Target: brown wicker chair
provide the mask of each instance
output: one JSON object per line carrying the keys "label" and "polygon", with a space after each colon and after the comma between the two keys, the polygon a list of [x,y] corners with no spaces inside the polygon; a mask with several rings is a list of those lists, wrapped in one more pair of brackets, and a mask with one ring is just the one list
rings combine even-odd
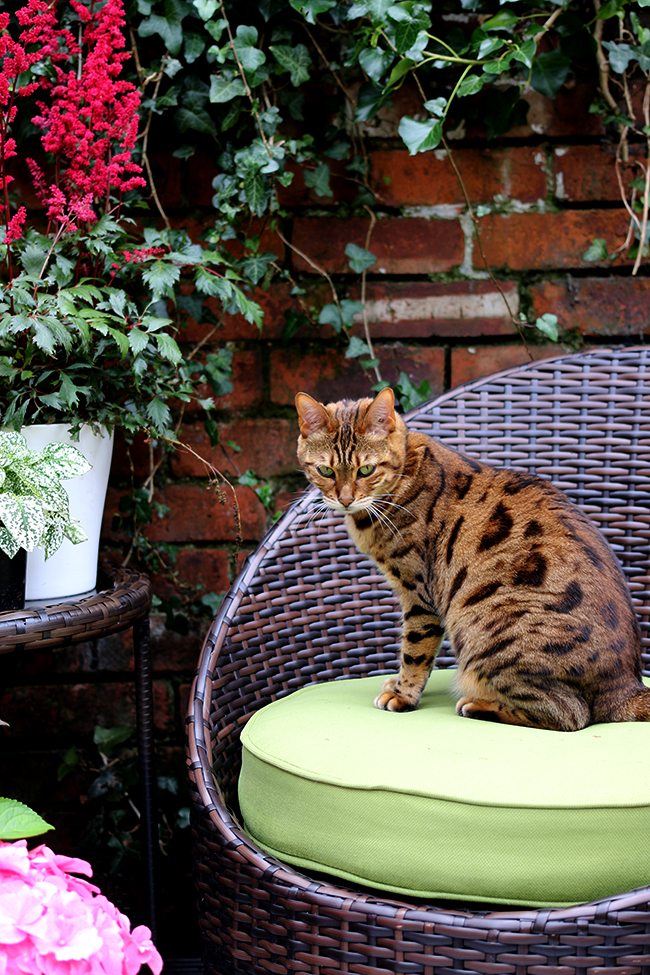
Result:
{"label": "brown wicker chair", "polygon": [[[481,905],[410,903],[372,891],[345,887],[333,878],[306,875],[264,853],[249,840],[238,821],[237,796],[241,729],[253,711],[307,683],[395,671],[401,614],[394,598],[373,565],[355,550],[338,515],[312,520],[313,489],[290,509],[253,554],[225,600],[204,645],[192,690],[188,724],[188,759],[193,809],[195,873],[205,966],[208,973],[310,973],[353,972],[362,975],[462,972],[484,975],[650,975],[650,886],[596,903],[561,910],[481,909]],[[555,482],[582,506],[609,539],[621,561],[637,607],[646,651],[650,648],[650,477],[650,348],[629,348],[573,355],[530,364],[470,383],[418,408],[407,416],[408,424],[487,462],[532,471]],[[437,666],[454,665],[444,647]]]}

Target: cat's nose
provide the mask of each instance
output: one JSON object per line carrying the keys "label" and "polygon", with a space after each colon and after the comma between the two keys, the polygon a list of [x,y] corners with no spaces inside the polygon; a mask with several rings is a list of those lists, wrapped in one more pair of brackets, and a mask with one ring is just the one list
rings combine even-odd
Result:
{"label": "cat's nose", "polygon": [[339,502],[345,506],[345,507],[349,507],[352,503],[354,499],[353,492],[348,488],[343,488],[339,494]]}

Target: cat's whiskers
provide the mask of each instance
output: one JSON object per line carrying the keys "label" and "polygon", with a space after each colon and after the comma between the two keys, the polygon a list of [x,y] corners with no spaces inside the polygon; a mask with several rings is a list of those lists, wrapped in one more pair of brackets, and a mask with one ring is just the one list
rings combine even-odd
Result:
{"label": "cat's whiskers", "polygon": [[362,510],[371,516],[375,515],[380,522],[391,531],[394,537],[399,536],[403,541],[403,536],[397,527],[392,522],[385,513],[380,511],[377,507],[375,503],[378,499],[372,498],[369,503],[364,506]]}

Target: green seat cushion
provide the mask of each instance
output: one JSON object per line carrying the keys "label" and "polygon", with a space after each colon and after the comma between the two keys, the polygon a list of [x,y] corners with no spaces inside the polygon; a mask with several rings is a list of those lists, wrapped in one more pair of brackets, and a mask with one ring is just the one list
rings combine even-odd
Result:
{"label": "green seat cushion", "polygon": [[433,671],[418,710],[402,714],[377,710],[372,703],[384,678],[349,679],[308,686],[255,712],[244,728],[239,800],[246,831],[260,847],[291,864],[410,897],[481,901],[536,907],[583,903],[650,884],[650,723],[600,724],[569,734],[459,718],[451,694],[452,671]]}

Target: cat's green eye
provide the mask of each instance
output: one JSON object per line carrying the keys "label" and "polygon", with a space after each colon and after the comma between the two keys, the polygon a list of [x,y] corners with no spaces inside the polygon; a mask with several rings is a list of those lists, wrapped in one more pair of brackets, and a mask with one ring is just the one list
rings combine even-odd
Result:
{"label": "cat's green eye", "polygon": [[374,472],[377,466],[369,464],[363,466],[358,469],[358,475],[363,477],[368,476]]}
{"label": "cat's green eye", "polygon": [[334,472],[332,468],[327,466],[321,466],[317,468],[319,473],[323,476],[328,477],[334,477]]}

